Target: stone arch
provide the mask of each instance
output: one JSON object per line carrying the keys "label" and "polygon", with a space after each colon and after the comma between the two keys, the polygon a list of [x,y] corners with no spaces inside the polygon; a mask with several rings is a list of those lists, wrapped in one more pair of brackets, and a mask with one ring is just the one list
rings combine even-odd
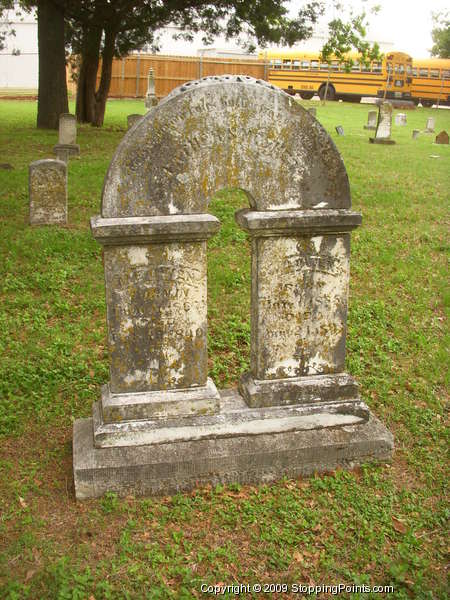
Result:
{"label": "stone arch", "polygon": [[244,76],[207,77],[176,88],[125,135],[114,156],[105,179],[102,201],[102,216],[106,218],[206,213],[209,198],[221,188],[240,187],[251,196],[253,210],[321,209],[347,209],[351,205],[348,179],[343,162],[331,138],[320,124],[289,95],[263,81]]}

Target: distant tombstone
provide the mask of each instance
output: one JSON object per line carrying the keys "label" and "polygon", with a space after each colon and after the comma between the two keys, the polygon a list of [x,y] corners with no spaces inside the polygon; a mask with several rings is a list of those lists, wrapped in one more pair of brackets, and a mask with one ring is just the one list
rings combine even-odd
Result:
{"label": "distant tombstone", "polygon": [[407,124],[407,120],[406,115],[405,113],[397,113],[395,116],[395,124],[400,126],[404,126]]}
{"label": "distant tombstone", "polygon": [[136,114],[131,114],[127,116],[127,128],[128,130],[132,127],[138,122],[142,120],[143,116],[144,115]]}
{"label": "distant tombstone", "polygon": [[395,141],[390,139],[392,123],[392,107],[391,103],[384,101],[379,105],[379,109],[376,133],[375,134],[375,138],[369,138],[370,143],[385,144],[395,144]]}
{"label": "distant tombstone", "polygon": [[57,159],[67,163],[72,156],[78,156],[80,152],[80,148],[76,141],[77,132],[76,123],[76,118],[73,114],[65,113],[60,115],[59,124],[59,135],[58,144],[55,145],[53,149],[56,155]]}
{"label": "distant tombstone", "polygon": [[435,131],[435,120],[433,117],[429,117],[427,120],[426,126],[425,133],[434,133]]}
{"label": "distant tombstone", "polygon": [[310,107],[309,109],[308,107],[308,111],[315,119],[316,117],[317,110],[316,107]]}
{"label": "distant tombstone", "polygon": [[418,139],[418,138],[420,134],[420,130],[414,129],[412,132],[412,139]]}
{"label": "distant tombstone", "polygon": [[435,143],[437,144],[441,144],[448,145],[449,143],[449,137],[448,133],[444,130],[443,130],[436,136]]}
{"label": "distant tombstone", "polygon": [[148,85],[145,102],[146,109],[150,109],[158,104],[158,100],[156,96],[155,92],[154,71],[150,67],[148,75]]}
{"label": "distant tombstone", "polygon": [[66,163],[62,161],[53,159],[43,159],[34,162],[29,165],[29,190],[30,212],[30,224],[34,225],[53,224],[63,224],[67,223],[67,170]]}
{"label": "distant tombstone", "polygon": [[335,129],[338,135],[340,136],[344,136],[344,131],[343,127],[339,125],[340,126],[336,126]]}
{"label": "distant tombstone", "polygon": [[[74,425],[74,480],[77,499],[98,496],[108,491],[123,494],[170,493],[206,483],[271,481],[283,475],[291,477],[374,460],[386,460],[392,453],[392,437],[361,401],[356,381],[345,372],[345,356],[350,258],[350,232],[361,224],[361,215],[351,210],[350,186],[343,162],[328,132],[289,95],[263,81],[244,76],[225,75],[189,82],[171,92],[124,137],[111,162],[103,186],[101,214],[91,220],[92,235],[103,245],[110,363],[110,379],[93,411],[93,418],[77,420]],[[206,240],[220,228],[219,220],[208,212],[209,202],[219,190],[238,187],[246,192],[251,207],[237,211],[235,220],[251,237],[252,259],[250,367],[240,380],[239,389],[219,390],[208,376],[207,345],[207,267]]]}
{"label": "distant tombstone", "polygon": [[368,118],[367,123],[368,124],[364,125],[364,129],[371,130],[376,130],[377,122],[377,111],[369,111],[368,114]]}
{"label": "distant tombstone", "polygon": [[321,101],[321,99],[319,95],[318,94],[314,94],[312,98],[310,99],[313,101]]}

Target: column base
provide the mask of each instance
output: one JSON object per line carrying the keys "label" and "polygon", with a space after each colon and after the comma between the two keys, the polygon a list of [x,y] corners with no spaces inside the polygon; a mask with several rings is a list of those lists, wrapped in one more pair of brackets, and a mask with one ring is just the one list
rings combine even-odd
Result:
{"label": "column base", "polygon": [[244,373],[239,383],[239,390],[249,407],[259,407],[293,405],[299,405],[307,403],[337,402],[360,403],[359,392],[359,386],[354,378],[345,373],[325,375],[307,376],[293,378],[266,380],[255,380],[250,373]]}
{"label": "column base", "polygon": [[[73,460],[76,497],[80,500],[101,496],[108,491],[123,495],[169,494],[207,484],[271,482],[284,476],[294,477],[341,468],[351,468],[364,462],[390,460],[393,448],[393,438],[387,429],[371,414],[367,420],[346,412],[335,404],[249,409],[235,389],[221,392],[221,414],[209,417],[195,417],[163,422],[114,424],[117,435],[113,446],[98,448],[94,446],[95,419],[78,419],[74,425]],[[361,409],[364,413],[367,408],[361,401]]]}
{"label": "column base", "polygon": [[77,144],[56,144],[53,148],[55,154],[57,159],[61,160],[67,164],[69,160],[69,158],[75,156],[79,156],[80,152],[80,146]]}
{"label": "column base", "polygon": [[115,424],[127,421],[133,421],[178,418],[199,415],[209,415],[217,413],[220,408],[220,397],[214,382],[208,377],[206,385],[197,387],[134,393],[112,393],[109,384],[103,385],[101,389],[101,401],[99,409],[102,423]]}

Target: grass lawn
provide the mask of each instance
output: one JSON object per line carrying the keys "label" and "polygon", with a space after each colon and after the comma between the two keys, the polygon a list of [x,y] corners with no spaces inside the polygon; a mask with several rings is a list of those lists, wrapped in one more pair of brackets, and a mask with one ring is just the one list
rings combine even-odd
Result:
{"label": "grass lawn", "polygon": [[[446,598],[445,562],[446,540],[446,389],[448,335],[445,320],[450,174],[450,146],[433,145],[434,136],[424,134],[412,141],[411,129],[424,129],[428,115],[436,117],[436,131],[450,130],[450,111],[425,109],[407,111],[407,127],[393,126],[394,146],[371,145],[364,127],[371,106],[341,103],[317,104],[317,116],[336,142],[349,172],[354,208],[363,213],[363,226],[353,233],[347,369],[361,383],[362,397],[394,434],[396,446],[393,463],[296,480],[285,479],[273,485],[208,487],[170,497],[140,499],[109,496],[97,501],[75,503],[71,467],[72,421],[89,414],[108,375],[102,252],[89,231],[89,217],[99,212],[102,182],[113,151],[124,134],[127,113],[144,113],[143,101],[110,101],[103,130],[79,127],[80,158],[69,164],[69,226],[32,227],[28,226],[28,163],[51,155],[57,133],[35,130],[36,102],[0,100],[0,163],[10,162],[14,170],[0,170],[0,527],[0,599],[201,598],[201,584],[273,583],[393,585],[393,598]],[[246,202],[240,191],[219,192],[210,209],[222,222],[221,232],[210,241],[208,270],[210,374],[220,388],[234,386],[249,361],[249,304],[250,270],[248,238],[234,223],[234,212]],[[285,598],[289,593],[250,593],[241,596]],[[376,598],[388,595],[356,592],[341,597]],[[333,127],[343,125],[346,136],[338,137]]]}

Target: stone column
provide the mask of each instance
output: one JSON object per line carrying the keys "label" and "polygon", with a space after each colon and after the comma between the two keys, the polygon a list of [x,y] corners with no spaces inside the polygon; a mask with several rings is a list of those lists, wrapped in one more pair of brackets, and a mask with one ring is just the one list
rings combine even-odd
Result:
{"label": "stone column", "polygon": [[95,435],[101,438],[103,424],[216,413],[219,409],[219,396],[214,384],[207,376],[207,318],[206,239],[215,233],[220,225],[216,217],[206,214],[152,217],[108,218],[95,217],[91,221],[92,234],[104,247],[104,255],[110,370],[110,383],[102,388],[101,417]]}
{"label": "stone column", "polygon": [[364,125],[364,129],[371,130],[376,130],[377,122],[377,111],[369,111],[368,114],[368,118],[367,123],[368,124]]}
{"label": "stone column", "polygon": [[68,163],[70,157],[79,155],[80,151],[80,147],[76,142],[77,129],[76,128],[76,118],[73,114],[65,113],[60,115],[59,124],[59,135],[58,144],[55,145],[53,149],[58,159],[66,163]]}
{"label": "stone column", "polygon": [[30,210],[30,224],[63,224],[67,223],[67,170],[66,165],[63,161],[51,159],[44,159],[33,162],[29,166],[29,188]]}
{"label": "stone column", "polygon": [[236,220],[252,237],[252,265],[251,364],[249,373],[244,374],[240,383],[240,390],[248,405],[252,407],[293,404],[359,400],[356,381],[344,372],[350,244],[349,231],[361,224],[361,215],[349,210],[302,210],[262,212],[246,210],[236,212]]}

